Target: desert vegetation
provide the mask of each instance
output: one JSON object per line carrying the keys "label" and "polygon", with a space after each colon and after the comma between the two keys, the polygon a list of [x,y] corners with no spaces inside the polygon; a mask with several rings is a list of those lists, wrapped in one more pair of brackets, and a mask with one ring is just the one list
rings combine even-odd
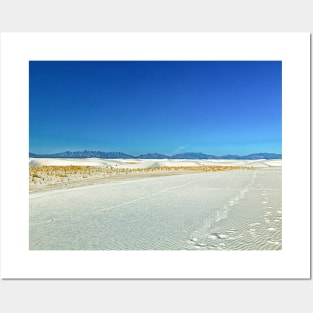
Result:
{"label": "desert vegetation", "polygon": [[134,177],[150,175],[156,176],[161,175],[167,175],[196,172],[211,172],[237,170],[252,170],[254,167],[242,166],[164,166],[144,168],[122,168],[110,166],[103,167],[89,166],[73,166],[38,166],[29,168],[29,185],[31,191],[40,190],[53,187],[69,187],[72,185],[83,184],[87,184],[92,181],[97,180],[97,181],[101,180],[105,181],[115,177]]}

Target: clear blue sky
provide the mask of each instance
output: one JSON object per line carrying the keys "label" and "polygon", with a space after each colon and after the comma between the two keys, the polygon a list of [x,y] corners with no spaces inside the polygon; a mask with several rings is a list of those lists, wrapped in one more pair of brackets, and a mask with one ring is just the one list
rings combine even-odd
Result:
{"label": "clear blue sky", "polygon": [[48,153],[83,150],[118,151],[135,155],[143,153],[154,152],[169,154],[188,152],[200,152],[210,154],[237,154],[241,155],[259,152],[281,153],[282,143],[282,63],[278,61],[80,61],[29,61],[30,101],[30,153]]}

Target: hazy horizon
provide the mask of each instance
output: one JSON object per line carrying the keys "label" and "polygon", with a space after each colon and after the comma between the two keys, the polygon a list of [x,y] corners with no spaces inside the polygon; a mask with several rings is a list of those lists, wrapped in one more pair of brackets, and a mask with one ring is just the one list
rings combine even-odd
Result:
{"label": "hazy horizon", "polygon": [[254,153],[282,153],[282,65],[280,61],[29,61],[30,100],[29,151],[36,154],[48,154],[69,151],[90,151],[121,152],[132,155],[155,153],[170,155],[181,153],[192,152],[216,155],[246,155]]}

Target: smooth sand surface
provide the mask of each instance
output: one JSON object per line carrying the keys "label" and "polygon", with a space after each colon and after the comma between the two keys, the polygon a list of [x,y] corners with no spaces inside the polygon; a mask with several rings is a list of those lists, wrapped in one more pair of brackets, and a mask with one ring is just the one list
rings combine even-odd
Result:
{"label": "smooth sand surface", "polygon": [[[116,181],[70,189],[48,191],[30,194],[30,250],[37,250],[277,250],[282,249],[281,166],[277,160],[271,162],[262,160],[258,162],[245,162],[257,164],[257,170],[220,171],[216,172],[192,173],[170,176],[148,177],[122,181]],[[193,162],[202,162],[202,160],[193,160]],[[229,161],[219,163],[230,164]],[[125,166],[125,160],[120,164]]]}

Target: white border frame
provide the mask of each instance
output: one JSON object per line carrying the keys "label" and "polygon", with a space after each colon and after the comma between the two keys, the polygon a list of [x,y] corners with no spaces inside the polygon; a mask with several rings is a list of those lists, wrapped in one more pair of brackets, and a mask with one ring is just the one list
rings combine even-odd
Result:
{"label": "white border frame", "polygon": [[[2,278],[219,278],[310,278],[310,37],[308,33],[257,34],[240,33],[234,34],[226,33],[67,33],[3,33],[1,37],[1,274]],[[283,60],[283,249],[279,251],[28,251],[28,64],[29,60]]]}

